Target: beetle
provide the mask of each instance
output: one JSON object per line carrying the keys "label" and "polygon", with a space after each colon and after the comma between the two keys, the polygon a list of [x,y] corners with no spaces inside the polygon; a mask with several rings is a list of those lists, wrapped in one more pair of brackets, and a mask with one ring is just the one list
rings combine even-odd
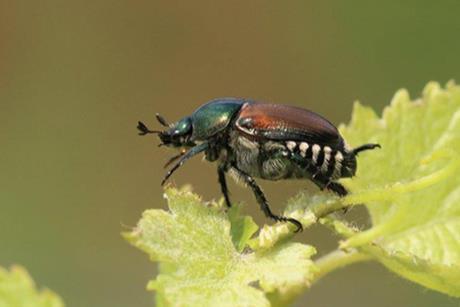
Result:
{"label": "beetle", "polygon": [[310,180],[322,190],[326,189],[342,197],[349,193],[337,179],[355,176],[357,165],[356,157],[360,152],[380,147],[380,144],[365,144],[353,149],[348,146],[334,125],[323,117],[311,111],[302,108],[278,104],[270,104],[247,99],[231,98],[219,98],[210,101],[200,107],[190,115],[171,125],[160,115],[156,113],[156,119],[166,130],[150,130],[143,122],[138,122],[139,135],[157,134],[162,145],[180,149],[180,153],[169,160],[166,166],[175,163],[166,174],[161,184],[164,185],[170,176],[189,159],[198,154],[204,153],[206,160],[217,163],[218,180],[227,206],[231,207],[226,177],[228,173],[251,188],[259,205],[267,217],[280,222],[290,222],[296,226],[296,232],[303,229],[298,220],[273,213],[264,194],[254,178],[259,178],[267,180],[304,179]]}

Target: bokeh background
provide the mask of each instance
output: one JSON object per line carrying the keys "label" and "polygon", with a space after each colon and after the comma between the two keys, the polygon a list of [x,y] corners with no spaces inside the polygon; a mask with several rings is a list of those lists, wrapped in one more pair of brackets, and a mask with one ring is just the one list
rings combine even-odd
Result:
{"label": "bokeh background", "polygon": [[[165,148],[157,148],[157,140],[137,137],[135,127],[138,119],[155,126],[154,113],[159,112],[172,121],[189,114],[204,101],[221,96],[247,97],[307,107],[322,114],[336,123],[348,122],[353,101],[357,99],[381,111],[398,88],[405,87],[416,97],[428,80],[446,81],[460,78],[460,1],[298,1],[214,1],[100,0],[60,1],[0,0],[0,265],[23,264],[41,285],[45,285],[62,295],[68,306],[153,306],[153,294],[145,291],[145,284],[155,275],[155,267],[144,254],[127,244],[119,233],[135,224],[144,209],[165,207],[160,184],[164,161],[173,153]],[[378,265],[370,263],[355,265],[327,276],[305,294],[298,306],[459,306],[460,302],[403,280]],[[194,159],[178,172],[173,181],[177,185],[192,183],[195,191],[210,199],[220,197],[214,166]],[[262,183],[274,207],[280,212],[287,197],[311,185],[305,182]],[[322,253],[334,248],[337,240],[327,231],[318,227],[300,234],[298,239],[314,243]],[[231,183],[234,198],[246,202],[245,210],[261,224],[264,220],[249,192]],[[355,209],[349,216],[364,225],[368,218],[363,210]]]}

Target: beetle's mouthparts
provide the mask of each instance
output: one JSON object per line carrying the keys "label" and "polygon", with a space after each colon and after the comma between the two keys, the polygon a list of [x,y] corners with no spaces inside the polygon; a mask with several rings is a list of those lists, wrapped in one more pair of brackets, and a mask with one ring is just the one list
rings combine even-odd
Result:
{"label": "beetle's mouthparts", "polygon": [[143,136],[147,134],[158,134],[162,132],[160,131],[154,130],[150,130],[145,124],[140,121],[139,120],[137,127],[137,128],[139,131],[139,135]]}

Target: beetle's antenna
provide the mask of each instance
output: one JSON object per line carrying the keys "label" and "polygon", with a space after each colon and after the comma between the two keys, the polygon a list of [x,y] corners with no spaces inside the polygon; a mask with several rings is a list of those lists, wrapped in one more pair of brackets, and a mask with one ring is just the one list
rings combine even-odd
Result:
{"label": "beetle's antenna", "polygon": [[145,124],[140,121],[139,120],[137,127],[137,129],[141,132],[137,133],[142,136],[148,134],[157,134],[162,132],[160,131],[156,131],[148,129],[148,128]]}
{"label": "beetle's antenna", "polygon": [[169,125],[165,118],[158,113],[156,113],[156,117],[159,122],[162,126],[169,127]]}
{"label": "beetle's antenna", "polygon": [[381,148],[381,145],[379,144],[364,144],[352,150],[352,151],[354,155],[359,155],[357,154],[363,151],[370,150],[377,148]]}

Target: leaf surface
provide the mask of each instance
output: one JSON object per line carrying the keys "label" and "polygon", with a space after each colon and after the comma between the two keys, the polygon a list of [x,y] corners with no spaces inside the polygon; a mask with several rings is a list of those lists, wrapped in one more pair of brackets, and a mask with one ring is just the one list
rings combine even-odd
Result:
{"label": "leaf surface", "polygon": [[382,149],[363,153],[359,156],[359,168],[355,178],[344,181],[346,185],[359,200],[362,194],[362,199],[370,213],[373,227],[350,238],[341,246],[365,248],[375,243],[380,249],[377,253],[374,248],[373,255],[391,270],[407,278],[430,288],[455,296],[460,296],[460,177],[458,173],[460,169],[460,87],[450,82],[444,90],[436,83],[429,83],[424,90],[422,98],[412,101],[405,90],[398,91],[390,105],[383,111],[383,115],[380,119],[371,109],[356,103],[350,125],[340,127],[341,132],[350,145],[355,146],[370,142],[382,144]]}
{"label": "leaf surface", "polygon": [[233,210],[227,215],[217,203],[204,203],[195,195],[184,190],[166,189],[169,211],[155,209],[146,211],[135,230],[124,235],[130,242],[150,255],[151,259],[160,263],[160,274],[148,284],[149,289],[157,291],[157,303],[164,306],[270,306],[270,299],[277,300],[281,294],[284,300],[309,285],[316,268],[310,258],[315,252],[314,247],[292,242],[281,243],[269,250],[254,252],[247,249],[248,238],[258,229],[250,217],[241,217]]}

